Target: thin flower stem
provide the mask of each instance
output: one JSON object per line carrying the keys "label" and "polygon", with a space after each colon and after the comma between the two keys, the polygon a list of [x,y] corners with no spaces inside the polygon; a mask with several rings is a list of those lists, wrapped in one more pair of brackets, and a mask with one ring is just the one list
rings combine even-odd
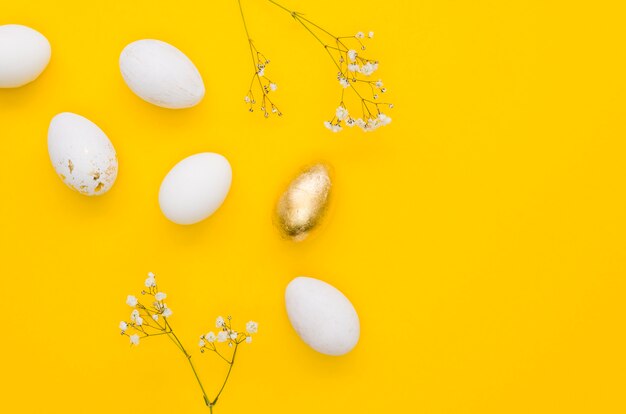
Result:
{"label": "thin flower stem", "polygon": [[230,361],[226,358],[218,351],[216,350],[218,349],[213,349],[213,350],[219,357],[223,359],[226,363],[231,364],[231,361]]}
{"label": "thin flower stem", "polygon": [[302,16],[298,13],[289,9],[273,0],[267,0],[271,3],[279,7],[287,12],[313,35],[326,49],[327,45],[303,22],[305,21],[311,24],[326,33],[330,36],[336,39],[336,37],[322,28]]}
{"label": "thin flower stem", "polygon": [[161,332],[157,333],[153,333],[147,334],[143,337],[141,338],[146,338],[155,336],[166,335],[170,333],[168,332]]}
{"label": "thin flower stem", "polygon": [[385,106],[392,105],[391,103],[387,102],[376,102],[371,100],[365,99],[364,98],[364,102],[371,103],[371,104],[376,106],[377,107],[381,105]]}
{"label": "thin flower stem", "polygon": [[168,336],[176,343],[179,348],[183,353],[188,361],[202,392],[204,400],[206,405],[210,407],[212,412],[211,404],[208,396],[199,377],[194,365],[191,359],[191,355],[187,352],[181,342],[171,328],[171,327],[165,318],[165,324],[170,330],[171,336]]}
{"label": "thin flower stem", "polygon": [[206,405],[208,405],[211,409],[211,413],[212,411],[212,404],[211,404],[202,384],[200,379],[194,366],[191,359],[191,356],[187,356],[190,365],[196,379],[202,391],[204,400]]}
{"label": "thin flower stem", "polygon": [[[263,53],[259,52],[255,46],[250,36],[243,10],[241,0],[237,0],[249,47],[253,66],[254,74],[251,81],[249,90],[245,101],[250,103],[250,110],[252,113],[255,101],[252,89],[255,79],[257,81],[262,94],[261,108],[266,118],[269,116],[267,102],[271,107],[272,113],[276,113],[280,116],[282,114],[273,102],[268,95],[273,83],[271,80],[264,75],[265,67],[269,62]],[[267,83],[265,86],[262,78],[264,78]]]}
{"label": "thin flower stem", "polygon": [[307,31],[308,31],[326,48],[327,48],[327,44],[318,37],[303,21],[305,19],[303,19],[298,15],[296,14],[294,18],[301,24],[305,27]]}
{"label": "thin flower stem", "polygon": [[[244,15],[241,0],[238,0],[238,3],[242,20],[247,38],[250,51],[255,75],[254,76],[258,81],[260,87],[263,91],[263,86],[260,77],[258,73],[259,68],[257,67],[258,59],[255,59],[254,53],[256,49],[254,46],[249,34],[249,32],[246,21]],[[257,53],[258,55],[258,50]]]}
{"label": "thin flower stem", "polygon": [[326,30],[313,22],[306,18],[300,13],[291,10],[273,0],[267,0],[271,3],[281,8],[287,12],[295,19],[301,19],[309,23],[320,30],[332,37],[336,39],[339,39],[331,33]]}
{"label": "thin flower stem", "polygon": [[[252,59],[253,65],[255,64],[254,54],[252,42],[249,33],[246,21],[244,16],[243,9],[241,4],[241,0],[238,0],[238,3],[242,20],[249,45],[251,55]],[[256,66],[255,69],[256,71]]]}
{"label": "thin flower stem", "polygon": [[173,341],[173,342],[181,352],[185,353],[184,347],[183,349],[180,344],[170,335],[172,334],[168,335],[168,338]]}
{"label": "thin flower stem", "polygon": [[302,14],[298,13],[297,14],[298,18],[303,20],[320,30],[328,35],[333,38],[341,44],[343,45],[343,42],[341,42],[339,37],[336,36],[329,32],[325,29],[308,19],[303,16]]}
{"label": "thin flower stem", "polygon": [[269,0],[269,2],[281,8],[293,16],[294,14],[294,12],[285,7],[278,3],[272,0]]}
{"label": "thin flower stem", "polygon": [[[318,37],[306,23],[311,25],[325,33],[334,39],[343,46],[345,47],[339,38],[320,26],[303,16],[299,13],[291,10],[273,0],[267,0],[271,3],[279,7],[287,12],[305,28],[324,48],[335,65],[343,75],[342,67],[338,64],[331,52],[329,48],[335,48],[325,43],[319,36]],[[350,82],[351,88],[361,100],[365,100],[359,92]]]}
{"label": "thin flower stem", "polygon": [[231,373],[235,360],[235,359],[237,352],[238,347],[239,343],[236,343],[232,358],[230,362],[229,369],[223,384],[214,400],[212,401],[211,405],[215,405],[219,397],[224,389],[227,382]]}

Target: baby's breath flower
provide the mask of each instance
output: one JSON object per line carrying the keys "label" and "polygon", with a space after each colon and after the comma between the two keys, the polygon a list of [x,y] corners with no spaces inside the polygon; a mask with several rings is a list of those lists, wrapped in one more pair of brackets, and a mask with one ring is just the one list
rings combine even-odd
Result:
{"label": "baby's breath flower", "polygon": [[377,68],[377,65],[371,62],[368,62],[360,68],[360,73],[364,75],[365,76],[369,76],[374,73],[374,72]]}
{"label": "baby's breath flower", "polygon": [[333,123],[329,121],[325,121],[324,124],[324,126],[328,129],[333,132],[338,132],[342,130],[341,126],[337,124],[333,124]]}
{"label": "baby's breath flower", "polygon": [[134,307],[137,305],[138,301],[136,297],[132,295],[128,295],[126,300],[126,304],[132,307]]}
{"label": "baby's breath flower", "polygon": [[250,343],[252,342],[252,338],[251,336],[247,336],[246,339],[246,343]]}
{"label": "baby's breath flower", "polygon": [[365,121],[360,118],[355,121],[356,123],[363,131],[368,132],[376,130],[380,127],[388,125],[392,121],[390,117],[383,113],[378,113],[376,117],[370,117]]}
{"label": "baby's breath flower", "polygon": [[156,285],[155,275],[151,272],[149,272],[148,275],[147,279],[145,281],[145,286],[149,288],[155,287]]}
{"label": "baby's breath flower", "polygon": [[136,322],[137,318],[139,318],[140,317],[139,312],[138,310],[134,309],[131,313],[130,317],[131,321]]}
{"label": "baby's breath flower", "polygon": [[[366,43],[374,37],[374,31],[363,32],[359,30],[354,36],[336,36],[316,23],[308,19],[304,14],[291,10],[272,0],[271,3],[282,9],[300,24],[322,45],[338,70],[337,79],[342,88],[341,93],[341,101],[348,99],[347,94],[355,94],[359,101],[357,106],[362,112],[362,116],[358,122],[342,111],[329,121],[324,121],[324,126],[332,132],[338,132],[342,130],[342,121],[350,127],[357,125],[367,131],[373,130],[388,123],[385,118],[378,119],[381,106],[392,108],[391,103],[378,101],[379,93],[387,92],[381,80],[377,82],[364,79],[378,70],[378,61],[359,55],[367,50]],[[250,49],[255,72],[245,101],[249,106],[249,111],[254,112],[255,99],[253,89],[261,88],[262,96],[260,108],[266,118],[271,113],[282,114],[268,97],[269,93],[276,90],[275,83],[265,76],[265,69],[269,61],[257,50],[250,37],[243,11],[239,2],[240,9]]]}
{"label": "baby's breath flower", "polygon": [[266,76],[266,67],[270,64],[270,60],[265,57],[256,47],[249,34],[241,3],[239,2],[240,9],[245,31],[248,39],[248,44],[250,49],[254,71],[248,92],[244,100],[249,106],[249,112],[254,112],[256,101],[254,95],[255,92],[261,94],[260,110],[267,119],[271,113],[281,116],[282,114],[274,102],[269,96],[270,92],[276,91],[277,85]]}
{"label": "baby's breath flower", "polygon": [[382,127],[383,126],[388,125],[392,120],[390,117],[382,113],[381,112],[378,116],[378,119]]}
{"label": "baby's breath flower", "polygon": [[336,117],[338,121],[341,121],[345,119],[349,114],[347,109],[343,106],[339,106],[336,110]]}
{"label": "baby's breath flower", "polygon": [[[155,300],[150,305],[140,302],[135,296],[129,295],[126,302],[133,307],[130,317],[130,322],[122,321],[118,325],[122,335],[128,336],[131,346],[137,346],[142,338],[160,335],[165,335],[174,342],[177,347],[185,356],[189,362],[202,391],[205,404],[212,408],[216,403],[227,380],[235,360],[237,347],[244,341],[251,342],[250,334],[257,331],[257,323],[250,321],[246,326],[246,334],[232,329],[230,315],[226,320],[221,316],[216,319],[216,325],[220,330],[217,335],[213,331],[201,336],[197,343],[200,349],[200,353],[216,352],[222,359],[230,365],[226,379],[220,390],[214,398],[209,398],[196,371],[190,354],[174,332],[168,320],[164,319],[163,323],[159,322],[159,315],[166,319],[172,315],[171,309],[163,302],[167,296],[164,292],[159,292],[154,281],[154,275],[150,273],[144,284],[150,289],[142,291],[142,295],[148,295]],[[227,342],[228,347],[235,349],[230,356],[226,353],[217,349],[215,342]],[[150,318],[157,322],[151,323]]]}
{"label": "baby's breath flower", "polygon": [[256,334],[258,331],[258,323],[253,321],[249,321],[246,325],[246,332],[249,334]]}

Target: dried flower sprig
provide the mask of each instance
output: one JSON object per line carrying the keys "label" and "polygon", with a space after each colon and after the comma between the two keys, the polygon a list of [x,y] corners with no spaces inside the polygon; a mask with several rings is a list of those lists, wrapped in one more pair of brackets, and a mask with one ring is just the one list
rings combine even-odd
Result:
{"label": "dried flower sprig", "polygon": [[[365,43],[374,37],[374,32],[369,31],[367,35],[361,31],[352,36],[337,36],[306,17],[302,13],[291,10],[274,0],[267,0],[272,4],[289,13],[291,17],[299,23],[322,45],[338,71],[336,75],[337,80],[341,87],[341,95],[338,106],[335,110],[332,118],[324,122],[324,126],[332,132],[338,132],[342,130],[344,125],[350,127],[358,126],[366,132],[375,130],[390,123],[391,119],[384,111],[394,108],[392,103],[379,101],[380,96],[388,91],[381,79],[374,80],[370,78],[378,69],[379,64],[378,60],[361,55],[367,48]],[[240,0],[238,0],[242,18],[250,46],[253,63],[257,72],[264,69],[264,65],[259,66],[263,58],[254,47],[249,35]],[[349,99],[345,94],[350,91],[357,97],[358,107],[351,113],[346,103]],[[263,85],[260,77],[256,76],[264,94],[262,108],[265,107],[267,85]],[[254,101],[251,89],[245,99],[251,106],[251,112]],[[352,113],[360,113],[360,116],[353,116]],[[268,116],[267,109],[264,115]]]}
{"label": "dried flower sprig", "polygon": [[[237,353],[239,345],[245,342],[252,343],[252,335],[258,333],[258,326],[257,322],[251,321],[247,322],[245,332],[238,332],[231,327],[231,316],[227,316],[226,321],[222,316],[218,316],[216,320],[216,326],[219,330],[217,335],[212,331],[200,336],[199,345],[201,354],[207,351],[213,352],[221,358],[229,367],[224,381],[214,400],[212,401],[212,405],[215,405],[225,386],[231,373]],[[218,343],[225,343],[233,350],[229,360],[218,348]]]}
{"label": "dried flower sprig", "polygon": [[270,93],[277,91],[277,84],[267,77],[265,73],[270,61],[265,55],[258,50],[250,36],[240,0],[238,0],[239,7],[250,50],[254,72],[250,84],[249,89],[243,100],[249,105],[249,111],[253,112],[257,102],[253,90],[258,90],[257,94],[261,96],[261,102],[260,109],[266,118],[271,114],[282,116],[282,113],[270,97]]}
{"label": "dried flower sprig", "polygon": [[[194,365],[192,361],[192,356],[187,351],[175,333],[168,319],[173,313],[165,302],[167,295],[159,290],[156,281],[156,276],[150,272],[144,283],[146,288],[141,291],[141,295],[150,298],[151,304],[147,306],[140,302],[135,295],[127,295],[126,304],[133,308],[129,321],[120,321],[119,326],[121,334],[129,338],[131,346],[139,346],[140,340],[151,337],[166,335],[184,355],[188,361],[201,390],[205,404],[209,409],[211,413],[226,385],[232,371],[239,344],[252,342],[252,335],[258,333],[258,323],[253,321],[247,322],[245,331],[237,331],[232,328],[230,315],[225,319],[221,316],[216,319],[216,326],[219,330],[217,335],[212,332],[200,336],[199,343],[201,354],[208,350],[214,352],[229,365],[225,378],[215,398],[211,399],[206,392]],[[224,352],[219,351],[215,343],[226,343],[233,350],[229,359]]]}
{"label": "dried flower sprig", "polygon": [[[360,55],[367,49],[365,41],[373,38],[374,34],[371,30],[366,37],[363,32],[359,32],[352,36],[337,36],[307,18],[301,13],[288,9],[273,0],[268,1],[287,12],[311,34],[324,48],[338,70],[337,79],[341,87],[341,96],[339,105],[336,109],[333,118],[329,121],[325,121],[324,125],[333,132],[341,132],[343,121],[348,127],[358,126],[365,131],[372,131],[391,122],[391,118],[383,112],[384,108],[394,108],[392,103],[378,101],[380,94],[384,94],[387,90],[384,86],[382,80],[370,80],[369,77],[378,70],[379,64],[378,60]],[[357,118],[353,117],[345,104],[346,90],[354,92],[360,102],[361,116]],[[330,44],[322,38],[329,39]],[[369,92],[370,97],[366,97]]]}

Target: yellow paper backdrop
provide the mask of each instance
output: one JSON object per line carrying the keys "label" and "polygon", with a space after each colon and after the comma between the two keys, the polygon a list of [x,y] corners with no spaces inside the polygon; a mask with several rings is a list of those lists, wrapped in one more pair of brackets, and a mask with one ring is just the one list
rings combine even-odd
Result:
{"label": "yellow paper backdrop", "polygon": [[[0,90],[1,187],[0,220],[0,314],[2,319],[0,413],[208,413],[186,362],[169,341],[155,337],[131,349],[116,327],[128,314],[125,295],[140,291],[146,272],[155,271],[175,313],[170,322],[191,350],[212,395],[222,372],[213,355],[199,356],[195,347],[199,335],[213,327],[215,315],[230,313],[241,327],[248,319],[258,320],[261,329],[253,344],[243,350],[215,413],[626,413],[625,302],[626,196],[624,1],[573,1],[283,1],[335,32],[350,35],[361,29],[377,32],[369,50],[382,61],[380,72],[396,105],[391,125],[369,135],[353,130],[334,135],[321,126],[337,105],[339,91],[333,66],[320,46],[284,12],[262,0],[244,0],[252,36],[269,58],[284,118],[264,120],[259,113],[249,114],[242,100],[252,72],[236,1],[1,1],[0,22],[30,25],[47,36],[53,48],[51,64],[36,82],[17,90]],[[107,133],[118,151],[120,169],[117,183],[106,196],[90,199],[68,190],[56,176],[48,160],[46,137],[49,120],[61,111],[74,111],[94,121]],[[285,284],[300,274],[325,279],[346,293],[360,313],[362,334],[358,347],[346,357],[332,358],[314,352],[300,341],[287,321],[283,300]],[[176,45],[194,61],[204,78],[208,94],[197,108],[179,111],[157,108],[138,99],[123,83],[118,66],[119,53],[127,43],[142,38],[158,38]],[[225,203],[210,219],[189,228],[170,224],[158,210],[157,195],[161,179],[178,160],[202,150],[223,153],[233,165],[233,185]],[[280,190],[300,168],[317,160],[328,161],[335,169],[333,207],[322,232],[298,246],[279,239],[270,217]]]}

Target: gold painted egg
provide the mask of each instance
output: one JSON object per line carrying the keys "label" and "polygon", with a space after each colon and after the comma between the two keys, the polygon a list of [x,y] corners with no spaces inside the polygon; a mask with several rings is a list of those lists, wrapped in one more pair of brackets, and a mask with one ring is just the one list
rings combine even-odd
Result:
{"label": "gold painted egg", "polygon": [[329,167],[323,164],[315,164],[298,175],[290,184],[279,200],[276,212],[276,223],[284,237],[297,241],[303,241],[315,227],[322,221],[328,206],[331,187],[331,181]]}

